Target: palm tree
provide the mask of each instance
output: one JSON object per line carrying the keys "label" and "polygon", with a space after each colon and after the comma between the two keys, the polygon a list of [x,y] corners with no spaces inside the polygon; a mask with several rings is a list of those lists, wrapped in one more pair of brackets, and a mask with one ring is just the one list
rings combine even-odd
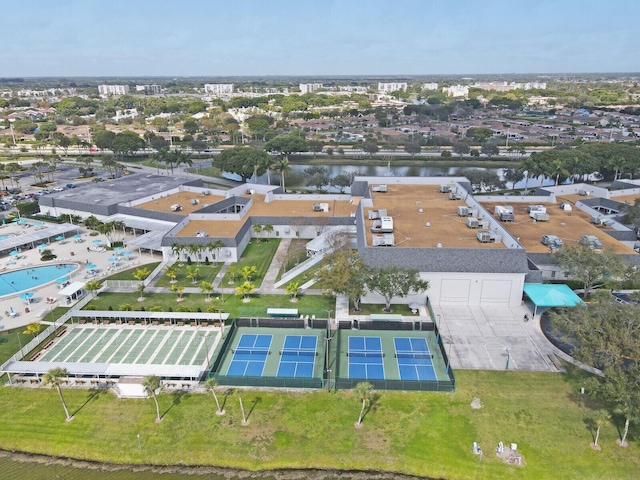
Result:
{"label": "palm tree", "polygon": [[173,284],[170,289],[172,292],[177,293],[178,297],[177,300],[178,302],[183,300],[183,295],[185,287],[184,286],[180,286]]}
{"label": "palm tree", "polygon": [[88,291],[95,297],[97,297],[97,291],[101,289],[102,285],[102,283],[94,280],[95,281],[90,281],[86,283],[85,288]]}
{"label": "palm tree", "polygon": [[555,177],[555,185],[558,186],[560,176],[564,177],[569,176],[569,172],[568,172],[564,162],[562,159],[558,158],[551,161],[547,168],[545,173],[546,173],[551,177]]}
{"label": "palm tree", "polygon": [[227,274],[229,278],[229,283],[232,284],[236,281],[238,273],[238,269],[236,265],[232,263],[227,270]]}
{"label": "palm tree", "polygon": [[263,226],[263,231],[268,235],[266,236],[270,238],[270,236],[274,229],[273,225],[272,225],[268,223],[264,225]]}
{"label": "palm tree", "polygon": [[60,367],[56,367],[49,370],[44,374],[43,379],[43,385],[51,385],[56,388],[64,409],[67,423],[68,422],[74,419],[69,413],[68,409],[61,390],[61,384],[64,378],[68,377],[69,373],[66,369]]}
{"label": "palm tree", "polygon": [[[193,162],[190,158],[191,154],[182,150],[175,150],[172,152],[173,160],[178,167],[182,164],[185,164],[189,166],[193,166]],[[172,165],[172,174],[173,172],[173,163]]]}
{"label": "palm tree", "polygon": [[191,280],[193,284],[196,284],[199,273],[199,268],[189,267],[188,265],[187,270],[186,278]]}
{"label": "palm tree", "polygon": [[284,191],[285,189],[285,174],[292,169],[290,168],[288,158],[284,157],[279,159],[276,163],[274,169],[275,171],[280,173],[281,179],[281,186]]}
{"label": "palm tree", "polygon": [[246,266],[242,268],[241,273],[242,276],[245,281],[251,281],[254,275],[258,273],[257,267],[255,266]]}
{"label": "palm tree", "polygon": [[295,301],[297,297],[299,291],[300,285],[299,287],[299,282],[290,282],[286,287],[286,293],[291,296],[291,301]]}
{"label": "palm tree", "polygon": [[211,301],[211,294],[213,290],[213,286],[211,282],[206,281],[202,281],[201,283],[200,281],[200,287],[201,291],[207,295],[206,302]]}
{"label": "palm tree", "polygon": [[364,413],[367,406],[370,405],[373,393],[373,385],[368,382],[359,382],[356,386],[354,390],[357,396],[362,402],[362,407],[360,413],[359,418],[355,426],[360,427],[362,423]]}
{"label": "palm tree", "polygon": [[597,427],[596,436],[593,445],[594,448],[599,450],[600,448],[598,444],[600,433],[601,428],[604,424],[610,420],[611,416],[608,411],[604,410],[605,409],[601,409],[596,412],[594,419],[595,423]]}
{"label": "palm tree", "polygon": [[267,177],[267,185],[271,185],[271,181],[270,174],[271,170],[276,164],[276,159],[270,156],[269,157],[265,159],[263,164],[266,169]]}
{"label": "palm tree", "polygon": [[258,241],[260,238],[261,234],[263,230],[263,226],[260,224],[253,224],[252,228],[254,233],[256,234]]}
{"label": "palm tree", "polygon": [[167,268],[165,272],[168,278],[170,278],[170,283],[174,284],[178,281],[176,280],[177,274],[177,269],[172,266]]}
{"label": "palm tree", "polygon": [[175,242],[171,243],[171,248],[172,254],[178,258],[179,261],[181,253],[184,249],[185,245]]}
{"label": "palm tree", "polygon": [[255,286],[248,281],[245,281],[244,283],[239,286],[235,288],[236,292],[235,294],[238,295],[243,295],[243,296],[245,300],[249,300],[249,295],[254,292]]}
{"label": "palm tree", "polygon": [[239,400],[242,416],[242,420],[241,424],[244,425],[248,425],[248,420],[246,416],[242,400],[240,396],[239,395]]}
{"label": "palm tree", "polygon": [[156,423],[161,423],[162,419],[160,412],[159,405],[157,398],[156,391],[160,390],[162,389],[161,378],[156,375],[146,376],[142,384],[143,388],[146,393],[151,395],[154,400],[156,408],[157,415],[156,419]]}
{"label": "palm tree", "polygon": [[215,400],[217,406],[216,415],[220,416],[225,414],[225,410],[222,409],[215,391],[218,385],[217,381],[213,376],[205,382],[205,386],[206,390],[211,392]]}
{"label": "palm tree", "polygon": [[205,245],[206,250],[212,253],[212,254],[215,252],[216,263],[217,262],[219,261],[219,256],[220,250],[224,245],[222,241],[223,240],[218,239],[216,241],[210,242]]}

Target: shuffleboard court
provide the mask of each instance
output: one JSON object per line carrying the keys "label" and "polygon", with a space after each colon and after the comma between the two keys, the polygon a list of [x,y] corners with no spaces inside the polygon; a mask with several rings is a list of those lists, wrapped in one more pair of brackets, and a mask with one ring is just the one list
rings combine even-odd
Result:
{"label": "shuffleboard court", "polygon": [[81,325],[69,328],[66,334],[52,344],[36,361],[43,362],[82,363],[136,365],[199,366],[204,364],[207,358],[206,351],[207,346],[203,341],[206,336],[211,338],[208,348],[214,351],[218,335],[207,333],[203,334],[198,328],[156,327],[107,326]]}
{"label": "shuffleboard court", "polygon": [[285,338],[283,349],[280,353],[281,355],[277,375],[279,377],[306,378],[312,378],[317,354],[316,348],[317,346],[317,337],[305,335],[287,335]]}

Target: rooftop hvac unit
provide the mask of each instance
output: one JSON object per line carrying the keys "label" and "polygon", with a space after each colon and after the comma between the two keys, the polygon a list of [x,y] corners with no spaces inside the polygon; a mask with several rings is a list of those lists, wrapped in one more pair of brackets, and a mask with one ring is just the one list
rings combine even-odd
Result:
{"label": "rooftop hvac unit", "polygon": [[379,209],[379,213],[380,217],[384,217],[388,216],[387,209]]}
{"label": "rooftop hvac unit", "polygon": [[205,190],[201,193],[206,196],[210,195],[210,191],[209,190]]}
{"label": "rooftop hvac unit", "polygon": [[191,205],[198,205],[200,203],[198,199],[191,199],[190,201]]}
{"label": "rooftop hvac unit", "polygon": [[591,194],[591,191],[583,189],[582,189],[578,191],[578,194],[582,196],[587,196]]}
{"label": "rooftop hvac unit", "polygon": [[477,238],[479,242],[484,243],[489,243],[491,240],[491,233],[488,231],[480,231],[478,232],[477,233]]}
{"label": "rooftop hvac unit", "polygon": [[565,211],[572,211],[572,205],[569,203],[561,203],[560,206],[561,209]]}
{"label": "rooftop hvac unit", "polygon": [[205,231],[197,231],[196,233],[196,237],[208,237],[208,233]]}
{"label": "rooftop hvac unit", "polygon": [[329,204],[327,203],[317,203],[313,205],[313,211],[316,212],[328,212],[329,210]]}
{"label": "rooftop hvac unit", "polygon": [[371,188],[373,192],[378,192],[385,193],[389,190],[387,190],[387,185],[385,184],[381,184],[379,185],[375,185]]}
{"label": "rooftop hvac unit", "polygon": [[502,205],[500,206],[495,206],[494,209],[494,213],[499,216],[502,213],[512,213],[513,215],[514,211],[513,206],[507,205]]}
{"label": "rooftop hvac unit", "polygon": [[503,222],[513,222],[515,219],[514,214],[511,212],[507,212],[501,212],[499,215],[499,219]]}
{"label": "rooftop hvac unit", "polygon": [[460,217],[466,217],[471,215],[471,210],[469,207],[465,206],[458,206],[457,209],[457,215]]}
{"label": "rooftop hvac unit", "polygon": [[606,220],[602,219],[604,218],[596,217],[592,216],[590,220],[593,225],[600,226],[606,225]]}
{"label": "rooftop hvac unit", "polygon": [[561,248],[563,244],[562,239],[561,239],[555,235],[543,235],[541,238],[541,243],[545,245],[554,250],[557,249]]}
{"label": "rooftop hvac unit", "polygon": [[182,206],[179,204],[174,204],[170,206],[170,209],[173,211],[180,211],[182,210]]}
{"label": "rooftop hvac unit", "polygon": [[257,192],[253,189],[247,189],[246,193],[253,195]]}
{"label": "rooftop hvac unit", "polygon": [[603,245],[596,236],[590,235],[583,235],[579,238],[578,243],[592,250],[601,250]]}
{"label": "rooftop hvac unit", "polygon": [[449,200],[461,200],[461,196],[456,192],[453,192],[453,191],[449,193]]}
{"label": "rooftop hvac unit", "polygon": [[372,236],[372,246],[395,246],[395,240],[394,235],[390,233],[385,233],[387,234],[375,235]]}
{"label": "rooftop hvac unit", "polygon": [[534,220],[538,222],[548,222],[550,217],[548,213],[544,212],[532,212],[531,214],[530,212],[530,217]]}
{"label": "rooftop hvac unit", "polygon": [[468,219],[467,217],[466,223],[467,227],[473,229],[479,228],[479,221],[478,219],[473,217],[469,217]]}
{"label": "rooftop hvac unit", "polygon": [[378,210],[369,210],[368,213],[368,219],[371,220],[377,219],[380,218],[380,214]]}
{"label": "rooftop hvac unit", "polygon": [[546,207],[542,205],[528,205],[527,208],[527,212],[531,214],[531,213],[536,212],[541,212],[545,213],[546,211]]}
{"label": "rooftop hvac unit", "polygon": [[451,189],[450,185],[440,185],[440,192],[443,193],[449,193]]}

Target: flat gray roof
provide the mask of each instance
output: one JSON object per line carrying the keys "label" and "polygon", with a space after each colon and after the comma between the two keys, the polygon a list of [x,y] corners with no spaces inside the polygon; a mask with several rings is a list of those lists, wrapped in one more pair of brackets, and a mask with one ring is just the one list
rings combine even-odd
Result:
{"label": "flat gray roof", "polygon": [[44,196],[40,198],[40,205],[53,207],[55,200],[67,200],[79,203],[107,205],[115,205],[133,201],[148,195],[158,194],[187,183],[193,183],[194,179],[179,178],[149,174],[131,174],[116,179],[100,182],[88,183],[74,188]]}
{"label": "flat gray roof", "polygon": [[[48,227],[43,228],[31,227],[20,235],[13,236],[4,240],[0,241],[0,252],[11,250],[28,245],[31,248],[32,243],[34,246],[45,240],[77,231],[79,227],[68,223],[62,224],[44,224]],[[29,222],[33,224],[34,220]]]}

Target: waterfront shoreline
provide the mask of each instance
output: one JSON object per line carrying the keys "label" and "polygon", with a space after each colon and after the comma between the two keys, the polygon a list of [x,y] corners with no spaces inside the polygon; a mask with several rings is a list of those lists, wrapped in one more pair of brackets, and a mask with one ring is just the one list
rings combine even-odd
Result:
{"label": "waterfront shoreline", "polygon": [[44,465],[57,465],[95,471],[112,472],[124,471],[135,472],[146,472],[160,474],[178,474],[198,476],[205,475],[216,475],[225,479],[251,479],[298,480],[308,479],[313,480],[347,479],[356,480],[385,480],[389,479],[412,480],[437,480],[430,477],[419,477],[388,471],[345,471],[330,469],[285,469],[253,471],[220,467],[209,465],[185,465],[181,464],[173,465],[131,464],[106,463],[89,460],[82,460],[69,457],[58,457],[26,452],[0,450],[0,457],[21,463],[36,463]]}

